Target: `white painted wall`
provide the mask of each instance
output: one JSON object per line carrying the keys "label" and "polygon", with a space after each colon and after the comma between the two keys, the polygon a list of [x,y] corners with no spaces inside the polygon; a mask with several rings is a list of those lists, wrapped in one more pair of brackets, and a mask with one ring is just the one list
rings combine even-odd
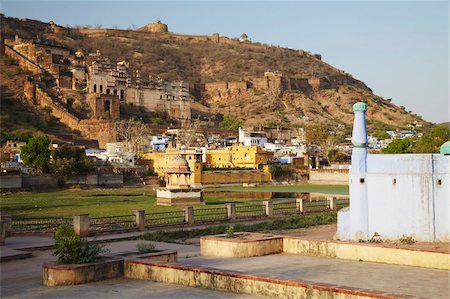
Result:
{"label": "white painted wall", "polygon": [[[351,178],[350,187],[350,209],[346,211],[340,211],[338,217],[338,227],[337,238],[356,240],[363,239],[370,239],[376,232],[384,239],[398,239],[404,236],[411,236],[418,241],[450,241],[450,186],[450,157],[439,154],[369,155],[367,157],[367,172],[365,182],[361,183],[357,178]],[[364,184],[366,189],[367,212],[362,211],[360,206],[364,204]],[[357,233],[365,230],[362,219],[367,219],[367,235],[365,236]],[[350,225],[350,229],[346,226]]]}
{"label": "white painted wall", "polygon": [[412,237],[418,241],[450,241],[450,155],[436,154],[399,154],[393,155],[367,154],[366,145],[365,115],[360,111],[355,111],[355,118],[352,142],[354,146],[352,153],[352,167],[350,171],[350,208],[338,211],[338,229],[335,237],[342,240],[368,240],[377,233],[385,240],[394,240],[405,236]]}

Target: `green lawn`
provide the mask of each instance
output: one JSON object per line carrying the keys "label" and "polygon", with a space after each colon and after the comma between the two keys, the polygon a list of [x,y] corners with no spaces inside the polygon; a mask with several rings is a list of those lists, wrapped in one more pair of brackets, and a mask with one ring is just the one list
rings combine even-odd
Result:
{"label": "green lawn", "polygon": [[208,188],[207,191],[230,191],[253,192],[302,192],[319,193],[330,194],[349,195],[349,187],[346,185],[324,185],[304,184],[301,185],[265,185],[254,187],[240,187],[242,186],[230,187]]}
{"label": "green lawn", "polygon": [[[87,213],[92,217],[115,216],[131,214],[132,210],[142,209],[148,213],[165,212],[181,210],[181,207],[169,207],[157,206],[155,203],[155,193],[151,187],[143,187],[141,188],[99,189],[80,190],[82,189],[67,189],[59,191],[39,193],[19,193],[3,195],[0,198],[0,208],[2,213],[18,217],[30,218],[49,217],[71,217],[75,214]],[[220,188],[220,190],[241,191],[265,191],[288,192],[313,192],[343,194],[348,194],[348,187],[343,186],[298,185],[300,186],[264,186],[252,188],[243,188],[239,187],[225,188]],[[221,196],[205,197],[206,205],[198,206],[200,208],[224,207],[224,203],[229,202],[235,202],[239,205],[248,204],[249,200],[241,198],[232,198]],[[218,188],[209,188],[207,190],[218,190]]]}

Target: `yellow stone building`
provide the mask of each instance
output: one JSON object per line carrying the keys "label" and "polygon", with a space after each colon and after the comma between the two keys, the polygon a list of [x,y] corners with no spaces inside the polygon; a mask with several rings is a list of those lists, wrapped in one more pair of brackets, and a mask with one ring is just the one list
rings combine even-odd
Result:
{"label": "yellow stone building", "polygon": [[173,149],[168,149],[164,152],[153,152],[145,154],[141,157],[145,160],[150,161],[149,169],[153,172],[157,174],[161,177],[163,177],[167,166],[167,162],[174,159],[175,157],[179,156],[183,157],[187,162],[188,160],[189,167],[192,173],[191,176],[191,183],[193,186],[201,184],[202,180],[202,153],[201,149],[175,149],[171,148]]}
{"label": "yellow stone building", "polygon": [[[267,170],[266,165],[273,160],[273,153],[264,151],[258,146],[236,146],[232,147],[217,149],[207,149],[203,153],[201,149],[168,149],[164,152],[155,152],[144,154],[142,158],[148,161],[150,170],[162,178],[164,176],[168,161],[173,160],[176,156],[181,156],[188,162],[191,173],[191,186],[196,187],[205,184],[218,184],[255,182],[260,183],[269,182],[271,177]],[[240,172],[234,171],[233,173],[221,171],[217,172],[212,171],[204,172],[204,168],[231,168],[229,169],[242,168],[252,169],[255,171]]]}
{"label": "yellow stone building", "polygon": [[234,146],[231,147],[209,150],[206,151],[206,157],[205,168],[239,168],[262,169],[263,165],[267,164],[273,160],[273,153],[265,151],[258,146]]}

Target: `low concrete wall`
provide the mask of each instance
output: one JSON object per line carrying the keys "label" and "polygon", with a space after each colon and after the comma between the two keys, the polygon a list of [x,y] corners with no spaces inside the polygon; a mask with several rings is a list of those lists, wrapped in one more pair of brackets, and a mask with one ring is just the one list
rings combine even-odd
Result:
{"label": "low concrete wall", "polygon": [[163,250],[165,251],[149,253],[141,254],[134,257],[136,258],[143,259],[148,261],[157,262],[157,261],[162,262],[175,263],[179,260],[178,259],[177,251],[173,250]]}
{"label": "low concrete wall", "polygon": [[133,254],[133,259],[150,261],[155,262],[166,262],[173,263],[178,262],[177,251],[173,250],[163,250],[156,252],[148,253],[136,255],[132,252],[128,252],[121,255],[107,256],[107,260],[94,263],[82,264],[78,264],[60,265],[56,263],[44,263],[42,267],[43,273],[43,284],[46,286],[57,286],[81,284],[108,279],[117,278],[124,276],[124,266],[125,260],[122,255]]}
{"label": "low concrete wall", "polygon": [[270,254],[281,253],[283,250],[283,237],[265,237],[261,236],[256,239],[245,240],[237,238],[226,238],[225,235],[218,235],[216,236],[200,237],[201,256],[235,257],[244,257],[261,256]]}
{"label": "low concrete wall", "polygon": [[78,185],[92,187],[123,187],[123,174],[89,174],[87,175],[81,175],[73,176],[69,177],[66,181],[66,185]]}
{"label": "low concrete wall", "polygon": [[57,178],[50,176],[52,175],[41,175],[37,176],[27,175],[23,175],[22,178],[22,184],[23,188],[35,190],[43,190],[54,189],[58,188]]}
{"label": "low concrete wall", "polygon": [[338,299],[351,298],[397,298],[394,296],[380,295],[346,288],[333,285],[313,284],[309,282],[276,279],[266,276],[260,275],[256,276],[217,269],[208,268],[208,269],[170,264],[162,264],[147,262],[139,260],[125,260],[124,277],[145,280],[151,280],[159,282],[176,284],[193,287],[201,287],[210,289],[265,296],[276,298],[312,298],[325,299],[334,298]]}
{"label": "low concrete wall", "polygon": [[22,188],[22,176],[20,175],[1,175],[0,178],[0,189],[8,190],[11,189],[18,189]]}
{"label": "low concrete wall", "polygon": [[123,277],[124,271],[124,259],[115,258],[106,261],[84,264],[59,265],[55,263],[47,263],[42,266],[43,272],[43,284],[46,286],[57,286],[81,284],[113,278]]}
{"label": "low concrete wall", "polygon": [[270,174],[263,171],[257,170],[218,170],[216,171],[204,171],[202,175],[201,181],[203,185],[210,185],[233,184],[252,183],[270,183],[272,178]]}
{"label": "low concrete wall", "polygon": [[348,170],[342,170],[338,169],[334,170],[326,169],[318,169],[316,170],[310,170],[309,173],[309,181],[307,182],[314,184],[327,184],[348,185],[349,183],[349,179]]}
{"label": "low concrete wall", "polygon": [[284,237],[283,242],[283,252],[291,254],[295,254],[352,260],[402,265],[450,270],[450,253],[446,252],[427,251],[423,250],[392,247],[379,245],[358,244],[345,242],[329,241],[309,240],[293,237]]}

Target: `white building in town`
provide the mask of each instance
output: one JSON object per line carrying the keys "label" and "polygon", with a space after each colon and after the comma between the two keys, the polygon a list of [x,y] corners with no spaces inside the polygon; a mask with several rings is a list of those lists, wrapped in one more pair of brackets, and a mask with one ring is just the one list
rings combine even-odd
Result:
{"label": "white building in town", "polygon": [[263,133],[261,132],[246,132],[243,128],[239,128],[239,144],[245,146],[259,146],[264,147],[265,143],[267,142],[267,138],[265,138]]}

